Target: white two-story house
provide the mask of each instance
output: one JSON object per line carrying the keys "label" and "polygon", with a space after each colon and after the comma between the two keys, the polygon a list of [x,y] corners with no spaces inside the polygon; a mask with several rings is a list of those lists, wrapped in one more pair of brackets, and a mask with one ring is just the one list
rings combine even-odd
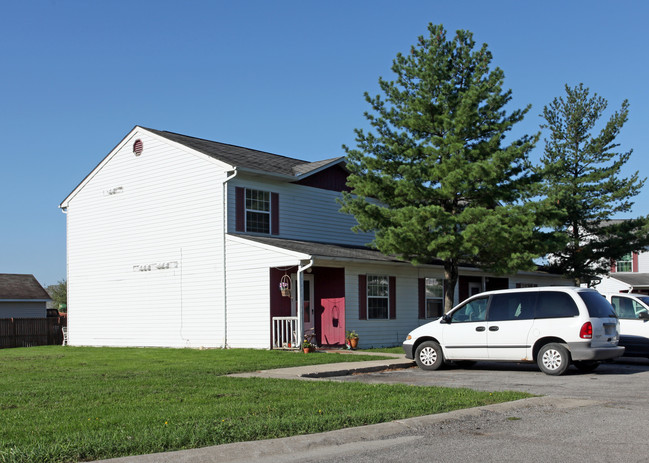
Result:
{"label": "white two-story house", "polygon": [[[399,345],[411,329],[441,314],[443,302],[441,265],[414,266],[366,247],[373,236],[351,232],[355,219],[341,212],[337,199],[346,187],[347,173],[343,157],[311,162],[250,149],[136,126],[59,205],[67,215],[69,345],[127,346],[294,348],[305,332],[313,333],[320,346],[344,346],[346,329],[358,332],[361,347]],[[462,269],[455,300],[461,300],[479,291],[517,286],[570,284],[559,276],[541,272],[528,272],[506,277],[489,275],[469,267]]]}

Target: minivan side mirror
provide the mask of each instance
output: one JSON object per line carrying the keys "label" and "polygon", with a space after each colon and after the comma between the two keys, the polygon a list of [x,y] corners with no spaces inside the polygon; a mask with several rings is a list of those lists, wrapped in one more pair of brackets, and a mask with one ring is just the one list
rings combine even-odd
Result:
{"label": "minivan side mirror", "polygon": [[649,312],[643,311],[638,314],[638,318],[642,320],[649,320]]}
{"label": "minivan side mirror", "polygon": [[441,317],[440,323],[449,323],[450,325],[451,319],[451,318],[449,314],[447,313]]}

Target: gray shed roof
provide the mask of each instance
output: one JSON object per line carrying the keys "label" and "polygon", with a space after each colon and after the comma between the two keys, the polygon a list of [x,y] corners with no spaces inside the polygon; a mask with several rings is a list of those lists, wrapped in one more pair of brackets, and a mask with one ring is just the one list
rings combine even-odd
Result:
{"label": "gray shed roof", "polygon": [[161,131],[142,127],[146,130],[165,138],[183,145],[235,167],[295,177],[303,176],[330,164],[344,163],[344,157],[339,157],[313,162],[306,161],[257,150],[198,138],[166,131]]}
{"label": "gray shed roof", "polygon": [[610,277],[617,280],[630,285],[634,287],[649,287],[649,273],[611,273]]}
{"label": "gray shed roof", "polygon": [[50,300],[50,297],[44,288],[40,284],[32,274],[0,274],[0,300],[18,300],[22,299],[27,300]]}
{"label": "gray shed roof", "polygon": [[[376,250],[365,246],[357,246],[294,240],[246,235],[236,234],[232,236],[237,236],[244,239],[291,251],[307,254],[315,258],[328,259],[326,258],[371,261],[390,263],[408,263],[393,256],[387,256]],[[441,260],[430,263],[433,264],[442,264]]]}

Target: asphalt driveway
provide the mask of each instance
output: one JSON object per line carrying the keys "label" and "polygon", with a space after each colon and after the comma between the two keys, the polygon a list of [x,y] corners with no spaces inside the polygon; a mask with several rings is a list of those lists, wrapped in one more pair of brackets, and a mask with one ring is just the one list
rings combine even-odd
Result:
{"label": "asphalt driveway", "polygon": [[425,371],[415,367],[397,370],[346,376],[335,378],[340,381],[358,381],[368,383],[398,383],[425,386],[466,387],[473,389],[490,391],[501,390],[514,390],[549,396],[591,399],[609,401],[613,403],[649,404],[649,359],[624,358],[620,361],[602,364],[593,373],[582,373],[572,366],[564,375],[556,377],[544,374],[533,364],[479,362],[469,368],[450,367],[435,371]]}

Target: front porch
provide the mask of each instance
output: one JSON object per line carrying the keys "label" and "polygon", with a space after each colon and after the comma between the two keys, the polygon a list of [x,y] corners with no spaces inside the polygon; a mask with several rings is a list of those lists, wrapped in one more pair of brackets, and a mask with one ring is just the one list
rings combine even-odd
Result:
{"label": "front porch", "polygon": [[[337,268],[312,266],[304,272],[300,272],[298,266],[286,268],[270,268],[271,349],[300,349],[304,334],[306,334],[310,342],[320,347],[345,347],[345,311],[344,268]],[[290,281],[288,291],[281,291],[280,283],[284,283]]]}

